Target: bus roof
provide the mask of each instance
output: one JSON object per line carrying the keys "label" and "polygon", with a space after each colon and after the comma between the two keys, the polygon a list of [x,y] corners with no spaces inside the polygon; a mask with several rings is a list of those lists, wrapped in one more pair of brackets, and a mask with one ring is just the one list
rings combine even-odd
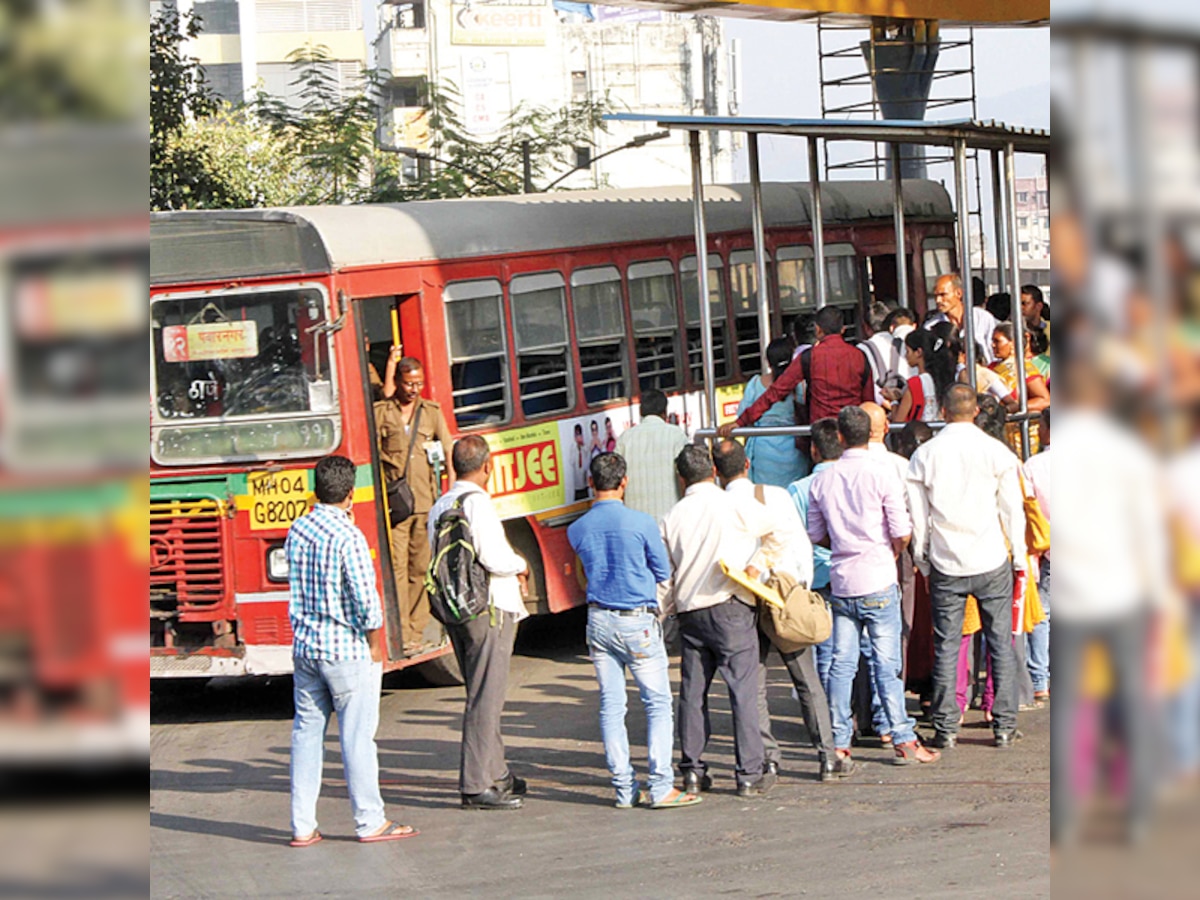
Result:
{"label": "bus roof", "polygon": [[[596,191],[564,191],[555,193],[386,204],[155,213],[151,218],[151,282],[156,285],[181,284],[220,279],[314,274],[393,263],[457,259],[691,237],[693,233],[692,194],[689,186]],[[893,217],[893,189],[890,182],[836,181],[822,183],[822,213],[826,225]],[[752,222],[749,185],[706,187],[705,210],[709,234],[748,230]],[[762,187],[765,226],[771,228],[810,225],[811,194],[807,183],[765,183]],[[911,220],[954,219],[949,195],[937,181],[904,181],[905,217]]]}

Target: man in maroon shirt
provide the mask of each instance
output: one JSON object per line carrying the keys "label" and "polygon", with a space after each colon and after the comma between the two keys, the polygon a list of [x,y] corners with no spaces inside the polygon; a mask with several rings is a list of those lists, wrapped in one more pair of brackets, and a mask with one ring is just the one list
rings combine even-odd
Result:
{"label": "man in maroon shirt", "polygon": [[721,426],[720,433],[725,436],[736,427],[742,428],[751,426],[774,404],[790,396],[801,381],[807,382],[806,397],[807,422],[811,423],[825,417],[836,417],[842,408],[874,400],[874,390],[870,367],[865,355],[858,347],[848,344],[843,337],[844,320],[840,308],[826,307],[817,312],[814,323],[816,344],[793,360],[781,376],[775,379],[762,396],[742,413],[735,422]]}

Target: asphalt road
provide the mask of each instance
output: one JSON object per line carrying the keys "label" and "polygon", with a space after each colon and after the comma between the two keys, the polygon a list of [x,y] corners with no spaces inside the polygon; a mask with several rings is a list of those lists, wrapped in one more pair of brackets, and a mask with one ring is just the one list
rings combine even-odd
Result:
{"label": "asphalt road", "polygon": [[[1049,710],[1021,714],[1026,739],[1009,751],[994,750],[977,711],[969,714],[959,747],[934,766],[895,767],[876,743],[858,749],[859,771],[849,782],[823,786],[783,668],[771,669],[770,699],[785,758],[780,783],[767,797],[747,802],[734,794],[731,728],[723,686],[713,686],[714,737],[708,753],[717,785],[698,807],[667,811],[615,810],[597,724],[598,693],[582,639],[582,617],[572,614],[536,623],[522,635],[511,676],[504,728],[513,770],[531,781],[525,809],[515,812],[472,812],[458,808],[457,774],[462,688],[385,689],[378,746],[389,816],[420,828],[421,836],[395,844],[361,845],[355,843],[335,734],[328,736],[329,760],[319,814],[325,842],[303,850],[288,848],[288,749],[291,709],[290,682],[211,684],[202,691],[157,690],[153,702],[150,812],[151,892],[154,897],[370,897],[402,893],[406,896],[573,897],[676,896],[835,897],[1048,896]],[[635,761],[644,764],[645,728],[636,694],[631,692],[629,721]]]}

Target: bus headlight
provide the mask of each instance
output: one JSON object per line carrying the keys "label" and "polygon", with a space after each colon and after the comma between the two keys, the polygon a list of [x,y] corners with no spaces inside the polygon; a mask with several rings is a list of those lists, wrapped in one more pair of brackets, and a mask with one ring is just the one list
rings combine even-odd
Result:
{"label": "bus headlight", "polygon": [[289,572],[285,548],[281,546],[277,546],[268,550],[266,558],[267,578],[273,581],[287,581]]}

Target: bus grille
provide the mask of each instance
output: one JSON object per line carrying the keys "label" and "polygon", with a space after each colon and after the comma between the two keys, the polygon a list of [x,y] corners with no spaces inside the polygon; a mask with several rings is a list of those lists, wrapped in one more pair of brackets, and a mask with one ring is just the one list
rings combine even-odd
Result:
{"label": "bus grille", "polygon": [[224,619],[223,604],[225,596],[223,506],[216,499],[152,501],[150,505],[150,573],[151,617],[196,622]]}

